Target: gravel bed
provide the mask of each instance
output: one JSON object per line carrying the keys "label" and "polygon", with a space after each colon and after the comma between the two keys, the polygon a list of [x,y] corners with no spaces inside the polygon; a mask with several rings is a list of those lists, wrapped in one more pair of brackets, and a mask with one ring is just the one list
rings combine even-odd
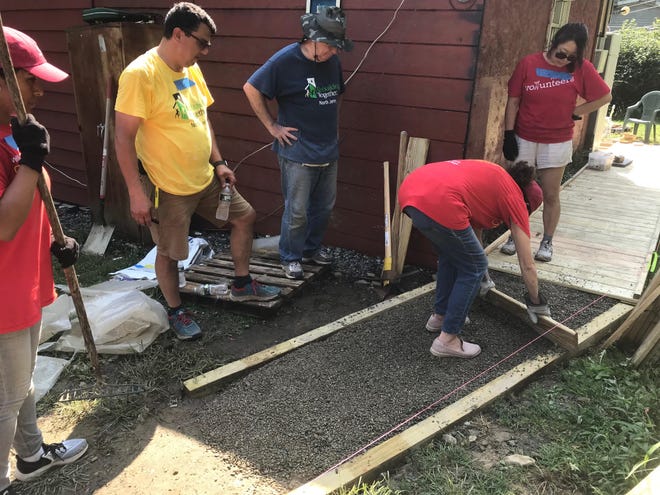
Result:
{"label": "gravel bed", "polygon": [[[312,479],[424,408],[453,391],[460,389],[430,411],[417,417],[417,421],[451,403],[518,364],[556,346],[543,338],[523,347],[538,336],[525,325],[502,310],[480,300],[476,301],[470,313],[472,322],[465,329],[465,338],[480,344],[484,352],[477,359],[467,360],[434,358],[428,351],[434,336],[423,329],[431,310],[433,295],[429,294],[391,310],[371,320],[353,325],[322,341],[310,344],[256,370],[229,385],[221,392],[200,402],[194,421],[211,446],[215,447],[228,461],[257,468],[262,474],[292,488]],[[550,300],[555,302],[554,317],[565,318],[596,298],[581,292],[547,286],[545,290]],[[602,300],[571,320],[575,329],[612,305],[614,301]],[[510,294],[520,290],[521,282],[515,277],[493,274],[500,289]],[[479,375],[505,358],[509,358],[484,375]]]}

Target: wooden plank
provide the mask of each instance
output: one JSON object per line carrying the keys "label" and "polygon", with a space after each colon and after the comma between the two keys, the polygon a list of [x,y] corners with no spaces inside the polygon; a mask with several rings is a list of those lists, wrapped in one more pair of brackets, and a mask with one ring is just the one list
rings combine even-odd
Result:
{"label": "wooden plank", "polygon": [[581,352],[590,348],[605,334],[611,329],[616,326],[631,312],[634,307],[633,305],[622,303],[618,303],[589,322],[575,330],[578,336],[578,351]]}
{"label": "wooden plank", "polygon": [[[632,268],[624,269],[615,269],[607,265],[607,258],[600,263],[592,262],[590,264],[588,259],[578,260],[566,256],[566,253],[562,252],[554,257],[552,263],[544,263],[542,267],[537,266],[537,270],[543,272],[543,279],[551,276],[573,280],[585,279],[602,284],[617,287],[621,287],[630,290],[634,290],[636,284],[639,280],[639,275],[645,274],[647,271],[638,266],[636,270]],[[504,266],[508,263],[511,269],[519,273],[519,266],[516,262],[516,256],[510,256],[505,260],[501,260],[500,264]],[[629,275],[631,271],[635,271],[635,279],[625,275]],[[493,261],[495,265],[495,258]]]}
{"label": "wooden plank", "polygon": [[[610,297],[634,304],[636,301],[634,297],[635,291],[627,287],[622,287],[619,285],[609,285],[590,280],[572,276],[570,272],[556,274],[540,269],[537,264],[538,276],[540,280],[545,280],[554,284],[600,295],[604,294]],[[519,275],[519,266],[510,262],[499,262],[499,260],[491,260],[489,256],[489,269],[493,269],[499,271]]]}
{"label": "wooden plank", "polygon": [[635,352],[632,358],[632,364],[635,366],[639,366],[643,363],[648,360],[650,364],[654,364],[655,359],[649,359],[649,356],[657,356],[657,352],[653,352],[657,349],[660,342],[660,321],[658,321]]}
{"label": "wooden plank", "polygon": [[[413,138],[409,140],[406,156],[406,161],[405,176],[426,163],[430,141],[424,138]],[[397,237],[397,249],[396,247],[397,258],[395,262],[397,273],[402,273],[407,252],[412,228],[412,220],[406,215],[401,215]]]}
{"label": "wooden plank", "polygon": [[343,487],[348,487],[359,481],[368,481],[377,475],[385,463],[390,463],[403,456],[410,450],[426,443],[446,429],[462,420],[528,381],[542,371],[559,362],[565,356],[561,353],[549,352],[519,365],[473,392],[415,425],[355,457],[338,467],[330,469],[307,483],[291,491],[288,495],[327,495]]}
{"label": "wooden plank", "polygon": [[399,204],[398,195],[399,189],[402,182],[406,175],[406,157],[409,137],[407,131],[401,131],[399,139],[399,151],[397,165],[397,173],[395,185],[395,198],[392,217],[392,256],[393,264],[392,271],[394,276],[400,276],[403,270],[403,265],[398,264],[399,234],[402,212]]}
{"label": "wooden plank", "polygon": [[[539,334],[542,334],[565,349],[574,352],[578,350],[578,337],[576,332],[547,316],[539,316],[537,324],[533,324],[530,319],[524,304],[510,297],[496,289],[491,289],[484,298],[488,302],[506,310],[511,314],[515,316]],[[549,333],[545,332],[552,329]]]}
{"label": "wooden plank", "polygon": [[253,367],[259,366],[309,343],[328,336],[355,323],[368,320],[394,307],[422,296],[434,289],[436,283],[431,283],[351,314],[323,326],[254,354],[238,360],[185,381],[183,385],[184,391],[193,396],[203,395],[216,389],[229,379]]}
{"label": "wooden plank", "polygon": [[660,296],[660,286],[656,286],[649,295],[640,300],[623,324],[609,337],[603,345],[602,348],[607,348],[621,338],[632,326],[640,315],[650,307]]}

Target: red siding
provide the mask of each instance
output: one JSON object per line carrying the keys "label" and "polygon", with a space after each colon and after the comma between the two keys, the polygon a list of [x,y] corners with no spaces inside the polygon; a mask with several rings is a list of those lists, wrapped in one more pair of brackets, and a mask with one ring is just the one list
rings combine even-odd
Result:
{"label": "red siding", "polygon": [[[359,70],[348,83],[341,108],[340,123],[340,166],[337,203],[326,240],[330,244],[340,245],[382,256],[382,161],[397,162],[399,131],[406,130],[410,135],[431,138],[430,161],[462,157],[467,130],[483,1],[473,2],[469,11],[455,10],[449,0],[433,1],[408,0],[399,12],[393,25],[371,49]],[[212,118],[224,155],[234,163],[272,139],[253,114],[241,90],[246,79],[277,50],[301,37],[299,18],[304,2],[224,2],[219,9],[208,8],[213,2],[205,3],[219,27],[220,39],[202,66],[216,98]],[[347,14],[348,34],[355,42],[355,50],[341,54],[346,79],[357,68],[370,43],[385,29],[400,2],[377,0],[366,2],[343,0],[342,5]],[[275,154],[265,149],[247,160],[238,171],[241,191],[259,209],[261,195],[269,197],[267,208],[273,209],[272,198],[279,198],[279,177]],[[257,226],[257,230],[271,226],[273,234],[279,231],[279,223],[270,216]]]}
{"label": "red siding", "polygon": [[[516,59],[506,54],[530,51],[526,40],[542,38],[548,22],[548,7],[536,8],[531,0],[475,0],[464,3],[454,0],[406,0],[388,31],[370,48],[392,18],[401,0],[342,0],[342,6],[347,14],[349,37],[355,41],[355,50],[341,55],[346,79],[360,66],[347,85],[340,114],[340,162],[338,199],[326,242],[382,256],[382,163],[385,159],[396,165],[400,130],[431,140],[428,162],[466,156],[481,156],[496,150],[505,95],[500,89]],[[241,89],[248,76],[278,49],[301,38],[300,19],[306,0],[206,0],[200,3],[216,21],[219,31],[209,55],[200,63],[216,100],[210,115],[224,155],[235,164],[271,140],[252,112]],[[6,24],[26,31],[38,41],[49,59],[66,70],[70,69],[65,30],[82,23],[82,10],[99,4],[91,0],[33,0],[26,2],[0,0],[0,10]],[[84,183],[86,178],[77,125],[72,84],[68,81],[59,85],[47,85],[49,96],[36,112],[51,130],[53,146],[50,161]],[[267,148],[246,159],[237,172],[241,190],[258,211],[257,233],[278,233],[282,202],[276,156]],[[84,187],[54,174],[54,197],[86,205],[89,196]],[[166,13],[173,0],[112,0],[113,8]],[[413,232],[409,260],[431,264],[433,257],[427,243]],[[592,15],[591,0],[574,0],[573,11]],[[525,22],[512,22],[513,12],[524,13]],[[486,6],[491,14],[484,20]]]}

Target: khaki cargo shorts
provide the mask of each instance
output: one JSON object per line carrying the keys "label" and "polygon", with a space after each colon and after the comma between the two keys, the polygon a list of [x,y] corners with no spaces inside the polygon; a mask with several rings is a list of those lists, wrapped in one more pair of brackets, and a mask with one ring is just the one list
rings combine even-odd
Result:
{"label": "khaki cargo shorts", "polygon": [[[153,239],[157,246],[157,253],[175,260],[185,260],[188,256],[188,238],[192,215],[196,213],[216,227],[221,228],[234,219],[239,218],[253,211],[251,206],[234,187],[228,220],[224,221],[216,219],[216,213],[221,189],[219,180],[215,176],[213,180],[205,189],[197,193],[186,196],[173,195],[162,190],[158,190],[158,207],[154,209],[153,218],[159,223],[151,222],[150,231]],[[143,186],[148,197],[155,203],[155,188],[146,174],[141,176]]]}

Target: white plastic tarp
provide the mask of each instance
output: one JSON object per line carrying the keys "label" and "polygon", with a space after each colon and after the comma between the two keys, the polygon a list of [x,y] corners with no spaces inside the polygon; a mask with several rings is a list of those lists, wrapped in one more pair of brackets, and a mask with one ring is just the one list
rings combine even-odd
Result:
{"label": "white plastic tarp", "polygon": [[[99,353],[120,354],[140,353],[156,339],[158,335],[170,328],[166,312],[162,305],[138,290],[106,291],[87,288],[81,290],[84,304],[96,348]],[[58,299],[59,303],[57,308],[50,307],[48,316],[44,311],[43,333],[52,335],[62,329],[63,322],[71,319],[70,331],[66,332],[50,349],[67,352],[86,352],[81,330],[70,296],[62,294]]]}

